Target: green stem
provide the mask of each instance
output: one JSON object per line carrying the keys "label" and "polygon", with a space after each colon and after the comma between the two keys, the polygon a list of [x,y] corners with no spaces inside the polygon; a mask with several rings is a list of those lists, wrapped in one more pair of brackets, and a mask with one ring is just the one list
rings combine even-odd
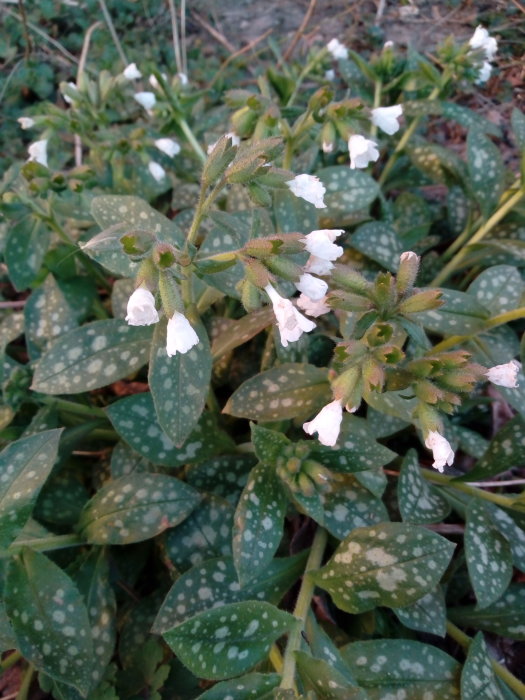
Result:
{"label": "green stem", "polygon": [[[374,86],[374,92],[373,109],[379,108],[381,104],[382,88],[383,84],[381,78],[376,78]],[[378,131],[378,127],[374,124],[372,124],[370,134],[371,138],[374,139],[377,135]]]}
{"label": "green stem", "polygon": [[4,671],[10,668],[16,664],[22,657],[22,653],[15,651],[5,658],[0,661],[0,670]]}
{"label": "green stem", "polygon": [[23,679],[17,694],[16,696],[16,700],[27,700],[28,695],[35,671],[35,667],[31,664],[30,664],[25,671]]}
{"label": "green stem", "polygon": [[194,151],[203,163],[206,161],[207,157],[188,124],[184,118],[177,118],[178,123],[188,140]]}
{"label": "green stem", "polygon": [[327,53],[327,49],[323,48],[319,53],[314,56],[301,72],[298,77],[293,91],[286,105],[288,107],[292,105],[294,101],[305,78],[320,60],[325,57]]}
{"label": "green stem", "polygon": [[296,662],[295,653],[300,647],[301,639],[315,586],[312,578],[308,576],[309,572],[317,570],[321,564],[327,540],[327,532],[322,528],[318,528],[315,535],[307,562],[298,597],[293,614],[296,619],[295,625],[289,636],[283,662],[283,670],[280,689],[293,689],[294,685],[295,669]]}
{"label": "green stem", "polygon": [[106,23],[116,48],[124,67],[128,65],[128,61],[121,44],[114,26],[111,16],[104,0],[99,0],[99,5],[102,11],[103,16]]}
{"label": "green stem", "polygon": [[44,397],[40,400],[46,404],[56,408],[57,410],[91,418],[96,417],[107,419],[106,412],[100,408],[86,405],[63,399],[59,399],[54,397]]}
{"label": "green stem", "polygon": [[513,499],[499,494],[495,494],[472,486],[464,482],[456,481],[452,478],[440,473],[431,471],[424,468],[421,473],[427,480],[437,484],[461,491],[471,496],[489,501],[507,508],[512,507],[513,503]]}
{"label": "green stem", "polygon": [[521,318],[525,318],[525,307],[521,307],[499,314],[486,321],[481,329],[474,334],[468,335],[456,335],[448,337],[433,347],[428,354],[433,354],[437,352],[442,352],[454,346],[471,340],[477,335],[493,328]]}
{"label": "green stem", "polygon": [[286,140],[285,147],[285,151],[283,159],[283,169],[287,170],[291,170],[292,166],[293,152],[293,137],[291,137]]}
{"label": "green stem", "polygon": [[77,546],[81,546],[86,543],[75,534],[70,534],[66,535],[53,535],[49,537],[25,540],[17,540],[6,550],[0,551],[0,558],[4,558],[9,557],[15,554],[23,548],[28,547],[36,551],[42,551],[55,550]]}
{"label": "green stem", "polygon": [[[490,659],[493,670],[520,698],[525,699],[525,685],[519,680],[506,668],[493,659]],[[466,652],[469,648],[473,640],[455,625],[451,622],[447,620],[446,627],[448,635],[454,639],[457,643],[461,645]]]}
{"label": "green stem", "polygon": [[460,249],[458,252],[433,280],[429,286],[437,286],[447,279],[450,275],[459,265],[467,255],[469,246],[479,242],[518,204],[525,194],[525,189],[522,187],[501,206],[496,211],[478,230],[470,239],[467,245]]}

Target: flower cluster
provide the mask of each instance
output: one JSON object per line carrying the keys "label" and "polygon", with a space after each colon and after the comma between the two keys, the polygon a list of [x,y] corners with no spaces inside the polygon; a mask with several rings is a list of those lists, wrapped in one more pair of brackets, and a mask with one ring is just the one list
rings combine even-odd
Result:
{"label": "flower cluster", "polygon": [[476,29],[469,42],[472,52],[479,52],[483,59],[479,72],[477,82],[482,83],[487,81],[491,75],[492,67],[491,63],[494,59],[497,51],[497,42],[495,38],[491,37],[487,29],[480,25]]}

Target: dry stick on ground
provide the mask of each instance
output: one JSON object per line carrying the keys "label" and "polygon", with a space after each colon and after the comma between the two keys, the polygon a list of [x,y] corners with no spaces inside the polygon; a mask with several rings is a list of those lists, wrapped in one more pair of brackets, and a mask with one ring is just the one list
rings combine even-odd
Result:
{"label": "dry stick on ground", "polygon": [[207,31],[220,43],[229,51],[232,53],[236,53],[236,48],[231,44],[225,36],[218,31],[205,20],[200,14],[193,10],[192,13],[192,17]]}
{"label": "dry stick on ground", "polygon": [[317,4],[317,0],[310,0],[309,6],[306,12],[302,22],[295,34],[290,44],[283,55],[283,61],[288,61],[296,46],[304,32],[311,18]]}
{"label": "dry stick on ground", "polygon": [[[85,70],[86,63],[91,37],[94,31],[103,25],[102,21],[97,21],[88,28],[84,41],[77,71],[76,84],[79,85],[83,74]],[[79,168],[82,164],[82,142],[79,134],[75,133],[74,136],[74,150],[75,166]]]}
{"label": "dry stick on ground", "polygon": [[230,62],[241,55],[249,51],[273,32],[273,29],[269,29],[258,37],[252,41],[244,47],[232,54],[227,58],[216,73],[213,79],[210,83],[209,88],[213,86],[218,78]]}
{"label": "dry stick on ground", "polygon": [[173,42],[174,56],[178,73],[183,72],[181,57],[181,53],[179,39],[178,24],[176,11],[175,6],[173,0],[168,0],[169,9],[172,27],[172,36]]}

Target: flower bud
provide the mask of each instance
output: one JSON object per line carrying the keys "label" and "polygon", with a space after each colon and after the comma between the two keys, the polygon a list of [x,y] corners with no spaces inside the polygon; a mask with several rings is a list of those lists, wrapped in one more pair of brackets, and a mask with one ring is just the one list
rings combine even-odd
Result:
{"label": "flower bud", "polygon": [[218,140],[209,154],[203,169],[202,178],[204,185],[211,185],[215,183],[234,159],[236,155],[237,149],[232,146],[232,141],[227,133]]}
{"label": "flower bud", "polygon": [[[363,363],[361,368],[362,378],[368,391],[381,391],[383,387],[385,379],[385,375],[383,367],[372,357],[368,357]],[[347,401],[347,403],[351,403],[351,401]]]}
{"label": "flower bud", "polygon": [[355,311],[359,312],[371,310],[373,307],[373,303],[369,300],[360,296],[339,290],[331,291],[327,298],[327,302],[330,307],[336,309],[340,309],[348,311]]}
{"label": "flower bud", "polygon": [[303,273],[301,266],[287,258],[273,255],[265,260],[265,264],[269,270],[283,279],[294,282],[298,281]]}
{"label": "flower bud", "polygon": [[183,313],[184,307],[180,293],[179,287],[169,271],[161,271],[159,277],[159,290],[163,307],[167,317],[171,319],[176,313]]}
{"label": "flower bud", "polygon": [[255,238],[248,241],[242,249],[242,253],[256,258],[263,259],[272,255],[278,255],[281,251],[281,244],[280,240],[274,237],[269,237],[267,238]]}
{"label": "flower bud", "polygon": [[321,135],[322,149],[324,153],[331,153],[334,149],[337,138],[336,130],[334,124],[330,121],[326,121],[321,131]]}
{"label": "flower bud", "polygon": [[413,384],[416,397],[426,404],[436,405],[437,403],[445,398],[445,393],[429,380],[423,380],[419,379]]}
{"label": "flower bud", "polygon": [[254,259],[244,260],[244,263],[246,277],[252,284],[261,289],[263,289],[270,283],[270,276],[268,271],[264,265],[259,261]]}
{"label": "flower bud", "polygon": [[235,112],[231,117],[231,121],[234,131],[242,138],[246,138],[251,135],[258,119],[258,114],[247,106],[244,106]]}
{"label": "flower bud", "polygon": [[[361,389],[362,383],[360,367],[355,366],[346,370],[341,374],[337,378],[332,384],[332,388],[333,394],[336,400],[340,400],[343,404],[356,405],[361,401]],[[356,401],[356,391],[360,395]]]}
{"label": "flower bud", "polygon": [[177,252],[173,246],[167,243],[158,243],[154,248],[152,258],[155,265],[161,270],[165,270],[173,266],[177,261]]}
{"label": "flower bud", "polygon": [[398,292],[402,295],[412,288],[418,274],[420,259],[415,253],[409,251],[403,253],[400,257],[400,261],[396,281],[396,285]]}
{"label": "flower bud", "polygon": [[332,282],[347,291],[364,296],[368,296],[372,286],[368,280],[356,270],[341,264],[336,264],[331,273]]}
{"label": "flower bud", "polygon": [[395,278],[388,272],[384,273],[379,273],[376,278],[373,289],[373,297],[378,307],[381,309],[389,312],[393,310],[396,304],[398,296],[395,284]]}
{"label": "flower bud", "polygon": [[255,205],[261,207],[269,207],[272,203],[272,197],[266,189],[255,182],[252,182],[248,184],[247,188],[250,198]]}
{"label": "flower bud", "polygon": [[245,309],[248,313],[259,309],[261,305],[261,298],[258,287],[247,279],[244,279],[241,284],[241,301]]}
{"label": "flower bud", "polygon": [[423,291],[414,293],[413,295],[405,299],[399,304],[398,311],[402,314],[407,314],[430,310],[438,308],[443,305],[443,301],[441,301],[442,293],[439,289],[427,289]]}

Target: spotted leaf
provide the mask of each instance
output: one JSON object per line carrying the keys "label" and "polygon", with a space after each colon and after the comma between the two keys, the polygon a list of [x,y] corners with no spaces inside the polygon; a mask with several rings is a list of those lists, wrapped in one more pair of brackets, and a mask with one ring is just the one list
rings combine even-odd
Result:
{"label": "spotted leaf", "polygon": [[274,467],[277,460],[281,455],[284,448],[291,443],[282,433],[259,426],[255,424],[251,424],[251,435],[255,453],[259,460],[264,463]]}
{"label": "spotted leaf", "polygon": [[495,144],[480,131],[476,129],[470,129],[467,138],[467,154],[468,168],[470,177],[469,182],[485,219],[497,205],[499,199],[505,187],[505,170],[499,150]]}
{"label": "spotted leaf", "polygon": [[512,558],[510,544],[497,528],[492,521],[489,510],[482,501],[473,498],[467,509],[466,524],[464,538],[466,560],[470,578],[478,603],[478,608],[485,608],[495,601],[499,599],[508,586],[512,577]]}
{"label": "spotted leaf", "polygon": [[225,499],[233,506],[237,504],[241,491],[245,487],[249,473],[258,460],[251,454],[234,454],[215,457],[201,463],[189,466],[187,470],[187,482],[198,490],[213,493]]}
{"label": "spotted leaf", "polygon": [[441,587],[437,587],[412,604],[408,606],[393,609],[395,614],[403,625],[410,629],[444,637],[446,633],[446,606],[443,591]]}
{"label": "spotted leaf", "polygon": [[317,228],[318,218],[318,212],[314,205],[295,195],[287,188],[274,191],[273,197],[276,226],[278,232],[292,232],[303,231],[308,232]]}
{"label": "spotted leaf", "polygon": [[147,472],[153,469],[150,462],[136,452],[124,442],[118,442],[113,449],[110,463],[111,475],[113,479],[128,475],[134,472]]}
{"label": "spotted leaf", "polygon": [[500,598],[488,607],[481,609],[472,605],[467,606],[449,607],[447,613],[450,620],[465,627],[471,627],[512,639],[525,641],[525,589],[522,584],[510,584],[510,585]]}
{"label": "spotted leaf", "polygon": [[201,695],[198,700],[225,700],[227,697],[231,700],[269,700],[271,691],[279,685],[281,678],[280,674],[272,673],[261,673],[253,672],[235,679],[218,683]]}
{"label": "spotted leaf", "polygon": [[51,238],[51,232],[47,223],[33,214],[29,214],[18,221],[10,228],[6,239],[4,255],[9,277],[16,289],[20,291],[30,286],[40,270],[44,256],[49,246]]}
{"label": "spotted leaf", "polygon": [[512,112],[511,118],[512,128],[515,140],[519,148],[523,150],[525,149],[525,115],[516,106]]}
{"label": "spotted leaf", "polygon": [[521,571],[525,573],[525,532],[513,519],[506,511],[488,502],[486,506],[489,510],[493,522],[499,531],[508,541],[511,549],[514,566]]}
{"label": "spotted leaf", "polygon": [[383,700],[396,697],[400,688],[404,689],[406,700],[457,700],[460,668],[459,664],[450,656],[436,647],[415,641],[395,639],[387,639],[350,643],[340,650],[357,682],[366,692],[369,700]]}
{"label": "spotted leaf", "polygon": [[492,667],[491,661],[482,634],[478,632],[470,646],[468,651],[468,655],[463,668],[461,676],[461,696],[462,700],[504,700],[497,683]]}
{"label": "spotted leaf", "polygon": [[438,522],[445,518],[450,511],[450,506],[447,500],[440,493],[438,489],[432,487],[421,474],[416,450],[409,450],[402,463],[397,486],[398,503],[403,521],[424,524]]}
{"label": "spotted leaf", "polygon": [[208,336],[203,326],[199,324],[195,329],[199,337],[199,343],[185,353],[178,352],[170,358],[166,352],[166,323],[164,319],[156,325],[152,346],[148,379],[158,421],[163,431],[176,446],[182,446],[197,424],[202,413],[209,388],[212,364]]}
{"label": "spotted leaf", "polygon": [[283,521],[287,504],[286,495],[273,467],[261,463],[252,469],[245,488],[242,493],[235,513],[233,535],[233,551],[235,564],[241,584],[244,585],[259,575],[268,565],[272,559],[281,539],[283,530]]}
{"label": "spotted leaf", "polygon": [[59,441],[63,429],[53,429],[22,438],[8,445],[0,454],[0,549],[7,548],[21,531],[29,518],[39,493],[49,474],[56,460]]}
{"label": "spotted leaf", "polygon": [[68,394],[84,392],[105,386],[131,374],[147,362],[151,341],[152,329],[147,326],[131,327],[123,321],[111,319],[87,324],[60,337],[42,356],[37,364],[32,387],[34,391],[51,394]]}
{"label": "spotted leaf", "polygon": [[222,607],[203,612],[172,629],[163,633],[163,637],[184,664],[197,676],[213,680],[220,680],[237,675],[249,670],[266,657],[273,642],[291,628],[295,623],[295,617],[278,609],[269,603],[252,601],[228,604]]}
{"label": "spotted leaf", "polygon": [[365,700],[367,697],[362,689],[350,685],[346,677],[334,668],[325,660],[317,659],[302,651],[296,651],[295,654],[298,675],[306,691],[314,692],[314,697],[320,700]]}
{"label": "spotted leaf", "polygon": [[217,359],[239,346],[245,343],[273,322],[274,318],[273,311],[270,305],[250,313],[238,320],[226,319],[220,319],[221,323],[219,327],[218,332],[213,341],[211,350],[213,359]]}
{"label": "spotted leaf", "polygon": [[354,530],[339,546],[327,564],[312,575],[316,583],[331,595],[336,605],[347,612],[358,613],[373,609],[379,605],[398,607],[411,604],[420,598],[432,587],[436,585],[450,560],[455,546],[444,538],[424,528],[398,523],[380,523],[380,524]]}
{"label": "spotted leaf", "polygon": [[388,521],[388,513],[383,503],[379,498],[358,482],[357,478],[351,475],[347,475],[339,478],[332,489],[321,497],[324,508],[324,525],[329,532],[339,539],[343,539],[357,528],[365,527],[376,523]]}
{"label": "spotted leaf", "polygon": [[25,548],[10,563],[7,575],[5,597],[6,607],[17,641],[17,647],[25,658],[37,668],[56,680],[72,686],[85,696],[93,683],[91,672],[93,657],[93,648],[90,624],[87,610],[81,595],[69,576],[43,554]]}
{"label": "spotted leaf", "polygon": [[411,317],[422,324],[426,329],[446,335],[463,334],[474,334],[482,329],[485,321],[489,316],[489,312],[477,301],[473,295],[451,289],[441,289],[442,295],[443,307],[429,311],[413,313]]}
{"label": "spotted leaf", "polygon": [[311,415],[321,406],[330,400],[330,390],[326,370],[302,363],[286,363],[255,376],[244,382],[231,396],[223,410],[224,413],[253,420],[268,421],[281,420],[294,417]]}
{"label": "spotted leaf", "polygon": [[160,474],[150,474],[146,476],[141,473],[123,477],[105,484],[86,505],[80,518],[79,527],[86,540],[94,544],[127,544],[144,540],[155,536],[167,528],[175,526],[184,520],[200,502],[200,496],[193,488],[176,478]]}
{"label": "spotted leaf", "polygon": [[523,293],[525,285],[517,268],[509,265],[497,265],[484,270],[468,288],[468,293],[474,296],[480,304],[490,311],[493,316],[517,308]]}
{"label": "spotted leaf", "polygon": [[[379,188],[376,181],[367,173],[359,170],[352,170],[344,165],[324,168],[316,173],[326,188],[325,200],[326,209],[319,210],[319,214],[323,221],[323,225],[327,225],[331,227],[341,226],[352,221],[356,214],[363,214],[365,219],[370,204],[375,200],[379,193]],[[289,230],[309,231],[313,229],[303,228]]]}
{"label": "spotted leaf", "polygon": [[399,257],[404,249],[403,245],[395,230],[385,223],[376,221],[363,224],[357,228],[351,239],[351,246],[387,269],[396,272],[399,264]]}

